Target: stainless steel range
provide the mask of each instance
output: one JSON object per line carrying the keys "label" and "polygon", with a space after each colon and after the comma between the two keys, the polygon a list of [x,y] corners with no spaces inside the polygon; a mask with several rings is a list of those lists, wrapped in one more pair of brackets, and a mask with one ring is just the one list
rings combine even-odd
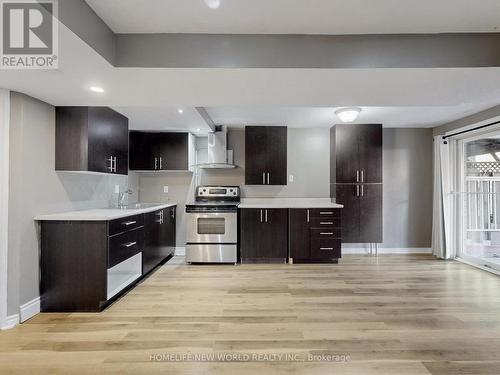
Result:
{"label": "stainless steel range", "polygon": [[235,186],[198,186],[196,190],[194,204],[186,204],[186,228],[187,232],[186,243],[186,262],[191,263],[237,263],[237,209],[240,202],[240,188]]}

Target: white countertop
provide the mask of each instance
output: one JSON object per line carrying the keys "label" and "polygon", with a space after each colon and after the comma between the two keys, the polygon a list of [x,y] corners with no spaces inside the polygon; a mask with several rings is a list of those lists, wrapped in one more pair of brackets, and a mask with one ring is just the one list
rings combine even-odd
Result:
{"label": "white countertop", "polygon": [[336,203],[332,203],[330,198],[243,198],[238,208],[343,208],[344,206]]}
{"label": "white countertop", "polygon": [[94,209],[59,213],[44,215],[39,215],[34,218],[34,220],[41,221],[107,221],[140,214],[151,212],[174,206],[178,203],[170,202],[169,203],[157,204],[157,205],[140,208],[118,209],[119,208],[99,209]]}

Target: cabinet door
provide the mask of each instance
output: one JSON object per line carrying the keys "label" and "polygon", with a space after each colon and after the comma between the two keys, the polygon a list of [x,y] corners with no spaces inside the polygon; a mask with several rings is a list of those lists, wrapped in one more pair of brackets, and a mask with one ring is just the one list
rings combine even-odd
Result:
{"label": "cabinet door", "polygon": [[359,131],[358,125],[335,125],[335,144],[333,152],[335,152],[336,168],[335,175],[336,173],[336,183],[353,183],[358,182],[359,161],[359,151],[358,147]]}
{"label": "cabinet door", "polygon": [[272,126],[266,128],[267,159],[266,164],[266,181],[268,185],[287,185],[287,128],[283,126]]}
{"label": "cabinet door", "polygon": [[260,126],[247,126],[245,129],[245,185],[263,185],[267,183],[266,177],[266,170],[268,158],[267,153],[267,132],[266,127]]}
{"label": "cabinet door", "polygon": [[156,152],[158,159],[158,170],[189,170],[189,156],[188,133],[157,133]]}
{"label": "cabinet door", "polygon": [[108,108],[102,107],[90,107],[88,110],[88,167],[89,171],[108,173],[112,173],[112,166],[111,157],[115,157],[112,153],[112,135],[114,135],[114,117]]}
{"label": "cabinet door", "polygon": [[145,235],[142,260],[143,260],[143,274],[146,274],[152,270],[159,262],[159,249],[161,241],[161,211],[155,211],[157,212],[145,213],[145,225],[144,229]]}
{"label": "cabinet door", "polygon": [[361,184],[360,199],[360,234],[358,243],[383,243],[383,229],[382,222],[383,218],[382,207],[382,188],[383,184]]}
{"label": "cabinet door", "polygon": [[359,196],[361,188],[358,184],[335,184],[336,194],[336,201],[343,205],[342,214],[342,242],[347,243],[360,243],[360,198]]}
{"label": "cabinet door", "polygon": [[176,206],[164,210],[166,211],[165,212],[165,221],[168,222],[168,228],[167,245],[169,248],[170,254],[174,254],[176,245]]}
{"label": "cabinet door", "polygon": [[129,143],[130,151],[129,162],[130,170],[155,170],[154,141],[153,134],[144,132],[140,132],[132,131],[129,135]]}
{"label": "cabinet door", "polygon": [[310,255],[310,223],[308,219],[310,220],[310,215],[307,209],[289,209],[290,251],[290,258],[299,259],[309,259]]}
{"label": "cabinet door", "polygon": [[283,259],[288,257],[288,209],[264,209],[264,223],[263,230],[260,234],[256,232],[256,236],[260,236],[263,242],[262,247],[263,251],[262,258],[277,259]]}
{"label": "cabinet door", "polygon": [[114,157],[116,161],[116,169],[115,173],[124,175],[128,175],[129,165],[129,142],[128,119],[124,116],[114,111],[110,115],[113,119],[113,133],[114,134],[110,135],[111,141],[111,153]]}
{"label": "cabinet door", "polygon": [[262,233],[264,224],[263,221],[263,209],[240,209],[240,251],[242,259],[255,258],[263,258],[263,251],[262,247],[265,241],[263,239]]}
{"label": "cabinet door", "polygon": [[361,182],[370,183],[382,183],[382,125],[378,124],[365,124],[363,125],[355,125],[359,130],[359,141],[358,145],[359,153],[359,168],[361,176],[360,177]]}

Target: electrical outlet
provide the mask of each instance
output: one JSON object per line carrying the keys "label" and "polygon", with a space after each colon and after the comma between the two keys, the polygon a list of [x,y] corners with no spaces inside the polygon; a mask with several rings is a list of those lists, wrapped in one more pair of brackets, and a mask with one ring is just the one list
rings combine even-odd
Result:
{"label": "electrical outlet", "polygon": [[293,182],[294,180],[294,176],[295,175],[291,174],[289,176],[289,182]]}
{"label": "electrical outlet", "polygon": [[169,187],[168,186],[164,186],[163,189],[163,191],[164,193],[168,193],[169,191]]}
{"label": "electrical outlet", "polygon": [[120,185],[115,185],[115,189],[113,190],[115,190],[115,194],[119,194],[120,192]]}

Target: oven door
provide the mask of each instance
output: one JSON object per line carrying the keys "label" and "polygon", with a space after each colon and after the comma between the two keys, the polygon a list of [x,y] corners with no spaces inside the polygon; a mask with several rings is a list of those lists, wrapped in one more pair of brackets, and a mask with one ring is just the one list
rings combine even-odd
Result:
{"label": "oven door", "polygon": [[202,213],[190,212],[186,214],[186,243],[213,243],[226,244],[237,243],[237,212],[218,212]]}

